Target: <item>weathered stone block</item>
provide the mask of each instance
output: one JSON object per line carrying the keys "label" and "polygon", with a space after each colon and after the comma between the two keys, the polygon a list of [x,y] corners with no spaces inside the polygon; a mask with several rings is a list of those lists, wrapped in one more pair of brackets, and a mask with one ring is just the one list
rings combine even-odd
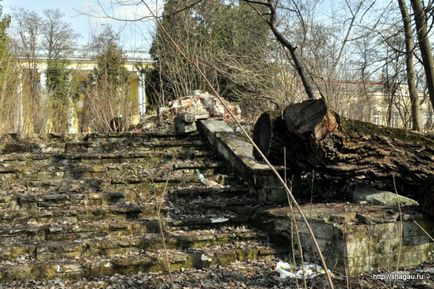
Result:
{"label": "weathered stone block", "polygon": [[[399,267],[414,267],[426,262],[432,262],[434,258],[434,244],[422,230],[418,228],[411,218],[402,223],[402,231],[400,230],[401,224],[399,220],[392,222],[388,220],[384,223],[357,223],[356,215],[360,214],[373,217],[377,222],[382,221],[380,217],[383,213],[384,207],[366,207],[366,212],[360,210],[358,205],[347,204],[345,208],[339,207],[340,213],[331,209],[331,205],[312,204],[312,208],[309,204],[301,208],[307,216],[314,234],[325,258],[327,264],[336,271],[353,275],[384,269],[391,269],[395,270],[399,260]],[[267,226],[274,234],[282,235],[284,239],[290,240],[291,231],[295,235],[295,228],[291,229],[291,223],[288,208],[268,210],[265,216],[267,222],[273,221],[274,227]],[[316,251],[306,226],[301,220],[298,212],[294,211],[304,253],[305,259],[312,262],[319,262]],[[416,217],[418,222],[429,232],[430,228],[434,225],[434,221],[423,215],[416,214],[410,209],[404,209],[403,214]],[[336,217],[330,218],[329,213],[345,215],[341,218]],[[337,219],[341,221],[338,223],[332,221]]]}
{"label": "weathered stone block", "polygon": [[418,202],[410,198],[403,196],[397,194],[389,191],[381,191],[371,187],[367,185],[363,185],[356,188],[356,189],[353,193],[353,201],[358,202],[365,201],[370,204],[377,205],[392,206],[396,206],[399,204],[402,206],[418,206],[419,204]]}
{"label": "weathered stone block", "polygon": [[222,158],[230,164],[233,170],[240,174],[244,180],[248,182],[251,190],[250,194],[257,196],[259,202],[268,203],[280,203],[287,200],[287,196],[283,187],[267,165],[256,161],[252,154],[253,149],[252,145],[243,137],[234,132],[232,128],[227,125],[224,121],[210,120],[198,122],[199,130],[203,136],[219,155]]}

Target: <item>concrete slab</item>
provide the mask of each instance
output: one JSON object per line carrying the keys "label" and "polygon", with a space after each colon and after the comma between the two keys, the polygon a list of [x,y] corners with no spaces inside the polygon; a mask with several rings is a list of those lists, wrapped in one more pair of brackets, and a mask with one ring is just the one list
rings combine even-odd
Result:
{"label": "concrete slab", "polygon": [[[403,222],[401,227],[399,211],[397,207],[392,208],[383,206],[370,206],[346,203],[330,203],[326,204],[316,204],[301,206],[309,221],[328,265],[333,271],[355,275],[383,269],[388,270],[395,270],[397,265],[409,268],[416,267],[425,262],[434,262],[434,242],[420,229],[418,225],[422,226],[427,232],[434,232],[434,220],[416,210],[409,208],[402,208]],[[291,229],[291,215],[295,218],[301,241],[305,261],[319,263],[315,248],[306,226],[303,222],[298,212],[291,212],[288,207],[265,210],[258,219],[262,226],[277,237],[286,240],[291,240],[291,234],[295,235],[295,226]]]}
{"label": "concrete slab", "polygon": [[[198,128],[203,137],[213,148],[220,157],[227,161],[231,168],[241,176],[249,185],[251,193],[258,196],[259,201],[266,203],[280,203],[287,200],[286,193],[271,169],[266,164],[256,161],[253,155],[253,146],[246,138],[236,132],[223,121],[219,120],[204,120],[198,122]],[[283,172],[283,167],[275,167],[278,171]]]}

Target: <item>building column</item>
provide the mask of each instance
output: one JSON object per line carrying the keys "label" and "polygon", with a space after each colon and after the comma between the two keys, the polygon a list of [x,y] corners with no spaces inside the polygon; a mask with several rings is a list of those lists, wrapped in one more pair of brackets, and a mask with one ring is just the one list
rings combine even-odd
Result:
{"label": "building column", "polygon": [[47,87],[47,78],[46,69],[40,69],[40,88],[42,91],[46,91]]}
{"label": "building column", "polygon": [[[72,89],[69,89],[67,97],[67,130],[68,134],[78,134],[78,126],[77,121],[74,104],[72,92]],[[70,73],[68,77],[68,82],[72,84],[72,74]]]}
{"label": "building column", "polygon": [[17,112],[18,116],[16,122],[16,132],[21,133],[23,129],[24,120],[24,116],[23,97],[23,80],[21,68],[18,75],[18,77],[17,98],[18,98]]}
{"label": "building column", "polygon": [[146,81],[145,77],[145,73],[142,71],[140,71],[138,72],[139,76],[138,87],[139,109],[140,119],[141,121],[143,117],[146,113],[146,101],[147,103],[146,94],[146,85],[145,81]]}
{"label": "building column", "polygon": [[39,65],[38,69],[39,73],[39,93],[40,105],[39,110],[38,123],[40,120],[41,124],[40,123],[41,127],[40,129],[45,132],[49,132],[51,129],[52,120],[49,119],[47,114],[48,110],[47,106],[48,100],[47,79],[47,71],[45,67],[40,67]]}

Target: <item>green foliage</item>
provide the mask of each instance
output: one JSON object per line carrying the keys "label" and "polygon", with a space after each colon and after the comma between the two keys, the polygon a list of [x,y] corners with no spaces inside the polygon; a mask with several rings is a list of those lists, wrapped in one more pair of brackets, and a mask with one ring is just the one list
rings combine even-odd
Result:
{"label": "green foliage", "polygon": [[6,31],[10,24],[11,19],[9,15],[3,15],[2,11],[2,7],[0,6],[0,52],[0,56],[4,55],[4,54],[7,50],[7,46],[9,42],[9,39],[7,35]]}
{"label": "green foliage", "polygon": [[8,15],[3,15],[2,7],[0,4],[0,64],[1,62],[0,69],[0,87],[3,85],[4,71],[6,69],[5,65],[5,61],[6,63],[10,57],[8,45],[9,45],[9,38],[7,34],[7,30],[10,24],[11,20],[10,16]]}
{"label": "green foliage", "polygon": [[71,81],[72,77],[71,72],[67,67],[69,65],[69,61],[65,60],[65,56],[70,52],[78,35],[74,33],[69,23],[65,23],[63,20],[64,14],[58,9],[53,10],[44,10],[43,15],[41,33],[42,31],[42,37],[41,42],[43,46],[47,51],[47,86],[51,95],[58,101],[62,101],[66,104],[68,95],[71,94]]}
{"label": "green foliage", "polygon": [[97,53],[95,57],[96,61],[96,66],[91,76],[92,81],[94,81],[97,86],[103,83],[105,85],[110,84],[115,89],[120,87],[127,81],[128,73],[125,65],[126,57],[119,44],[118,36],[113,31],[110,26],[106,26],[102,33],[97,36],[92,43],[92,47]]}
{"label": "green foliage", "polygon": [[62,100],[66,102],[68,96],[71,91],[71,76],[72,78],[71,72],[67,67],[67,61],[58,60],[56,61],[52,61],[47,68],[47,86],[50,92],[54,98],[58,100]]}
{"label": "green foliage", "polygon": [[106,26],[100,35],[95,37],[90,46],[91,49],[96,52],[95,56],[96,66],[93,71],[89,74],[85,95],[85,106],[81,124],[82,128],[90,127],[95,131],[103,132],[112,131],[115,129],[109,125],[115,118],[121,121],[119,130],[125,130],[131,119],[132,112],[128,82],[128,72],[125,66],[126,57],[119,44],[118,36],[113,31],[110,26]]}

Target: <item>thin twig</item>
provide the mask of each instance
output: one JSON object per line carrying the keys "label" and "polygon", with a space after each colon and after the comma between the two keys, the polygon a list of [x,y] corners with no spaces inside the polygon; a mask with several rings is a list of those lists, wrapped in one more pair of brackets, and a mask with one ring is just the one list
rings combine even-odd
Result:
{"label": "thin twig", "polygon": [[412,221],[427,235],[434,243],[434,239],[420,224],[415,220]]}
{"label": "thin twig", "polygon": [[312,170],[311,186],[310,195],[310,210],[309,212],[311,218],[312,216],[312,210],[313,196],[314,184],[315,170]]}
{"label": "thin twig", "polygon": [[[294,240],[294,230],[295,218],[292,206],[291,201],[288,195],[287,194],[289,208],[290,210],[290,220],[291,224],[290,229],[291,249],[291,254],[292,254],[294,269],[296,266],[296,262]],[[287,182],[287,166],[286,151],[286,147],[284,147],[284,180],[286,184]],[[292,190],[293,176],[292,176],[290,188],[292,192]],[[298,281],[296,278],[296,282],[297,288],[299,288]]]}
{"label": "thin twig", "polygon": [[165,236],[163,226],[162,224],[161,213],[162,206],[164,202],[164,198],[166,194],[169,180],[167,178],[166,182],[161,199],[158,206],[157,215],[158,220],[159,224],[159,227],[161,235],[163,247],[165,254],[165,259],[170,280],[172,289],[174,288],[174,282],[172,274],[171,269],[168,251],[167,249]]}

